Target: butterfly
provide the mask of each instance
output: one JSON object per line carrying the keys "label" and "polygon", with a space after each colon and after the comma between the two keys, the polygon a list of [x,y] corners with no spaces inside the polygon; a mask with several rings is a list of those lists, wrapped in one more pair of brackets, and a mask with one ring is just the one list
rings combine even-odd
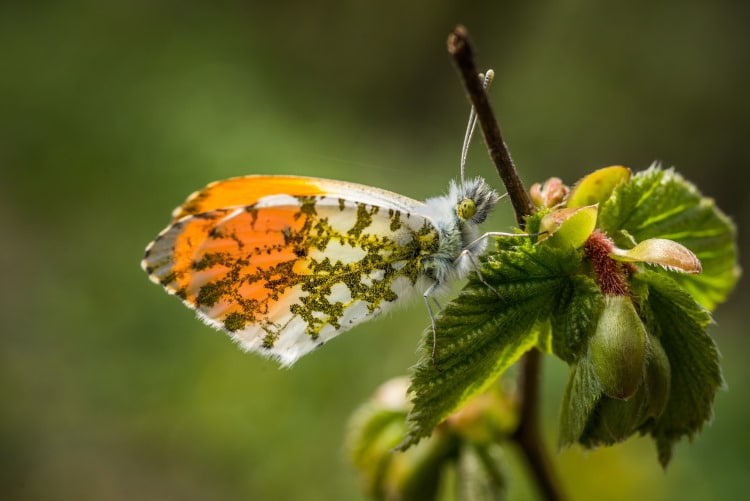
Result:
{"label": "butterfly", "polygon": [[[152,281],[178,297],[208,325],[227,332],[243,349],[276,359],[285,367],[341,333],[388,310],[417,294],[423,295],[435,334],[435,317],[429,300],[451,283],[478,268],[478,257],[484,252],[488,236],[502,233],[480,234],[478,226],[485,221],[500,197],[482,178],[464,180],[463,168],[476,117],[472,108],[462,151],[461,182],[451,182],[447,194],[422,202],[378,188],[348,182],[300,176],[252,175],[215,182],[196,192],[173,211],[171,223],[147,246],[141,265]],[[488,71],[485,88],[493,75]]]}
{"label": "butterfly", "polygon": [[429,299],[453,281],[466,276],[486,247],[486,238],[481,238],[478,228],[501,197],[482,178],[468,179],[463,184],[451,183],[447,194],[421,202],[388,191],[354,183],[308,177],[253,175],[215,182],[190,196],[185,203],[174,210],[171,222],[147,248],[141,265],[151,279],[179,298],[210,326],[225,331],[246,350],[270,356],[286,366],[341,333],[392,308],[420,292],[430,309]]}

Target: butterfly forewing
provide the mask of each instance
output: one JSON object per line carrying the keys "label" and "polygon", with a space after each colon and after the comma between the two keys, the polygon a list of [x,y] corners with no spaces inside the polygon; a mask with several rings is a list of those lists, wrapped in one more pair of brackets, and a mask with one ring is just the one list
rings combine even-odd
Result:
{"label": "butterfly forewing", "polygon": [[[227,331],[247,349],[274,356],[287,365],[329,339],[393,305],[410,292],[424,289],[422,260],[437,251],[438,235],[428,219],[416,213],[422,204],[404,197],[368,188],[367,203],[353,184],[291,177],[255,177],[233,179],[225,183],[271,180],[275,182],[274,190],[285,190],[295,195],[269,194],[246,206],[235,206],[243,197],[226,194],[234,191],[227,186],[203,196],[194,194],[184,206],[189,208],[149,246],[143,264],[153,280],[179,296],[209,324]],[[315,189],[325,191],[327,195],[312,195]],[[229,208],[215,208],[219,202],[229,204]],[[293,184],[301,180],[307,183],[303,188]],[[322,188],[313,183],[328,183]]]}
{"label": "butterfly forewing", "polygon": [[338,197],[410,213],[419,213],[424,207],[423,203],[392,192],[360,184],[310,177],[275,175],[270,176],[250,175],[214,182],[189,196],[185,203],[173,211],[173,222],[189,215],[193,215],[219,209],[252,205],[265,198],[285,194],[301,197],[324,195],[334,198]]}

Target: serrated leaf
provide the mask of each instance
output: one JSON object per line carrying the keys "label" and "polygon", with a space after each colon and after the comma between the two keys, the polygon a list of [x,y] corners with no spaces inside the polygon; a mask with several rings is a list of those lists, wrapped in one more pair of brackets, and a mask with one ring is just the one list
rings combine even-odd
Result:
{"label": "serrated leaf", "polygon": [[[412,378],[411,391],[415,394],[414,407],[408,418],[410,431],[403,445],[407,447],[431,433],[433,428],[470,398],[485,389],[503,371],[534,345],[536,339],[528,335],[535,320],[535,311],[544,306],[545,299],[539,297],[550,284],[539,283],[537,287],[529,288],[524,300],[507,307],[502,313],[490,312],[496,307],[497,297],[490,291],[466,291],[457,298],[459,305],[451,304],[444,311],[437,323],[437,367],[428,357],[418,364]],[[428,331],[424,337],[423,345],[432,345],[432,333]]]}
{"label": "serrated leaf", "polygon": [[644,430],[650,432],[656,442],[660,462],[665,467],[670,460],[674,443],[685,437],[690,438],[700,431],[703,425],[711,419],[715,393],[723,383],[717,348],[705,329],[711,321],[710,313],[698,304],[671,278],[653,271],[645,271],[635,275],[633,279],[648,286],[648,301],[644,302],[645,312],[650,333],[658,337],[668,358],[671,371],[670,396],[662,415]]}
{"label": "serrated leaf", "polygon": [[560,415],[560,429],[558,447],[563,448],[579,441],[583,434],[592,411],[599,401],[602,393],[591,362],[588,357],[583,357],[580,362],[571,365],[569,377],[563,397]]}
{"label": "serrated leaf", "polygon": [[649,334],[648,349],[648,359],[646,372],[645,387],[647,391],[648,406],[647,415],[650,417],[658,418],[663,412],[669,399],[671,383],[671,368],[669,364],[669,360],[658,337]]}
{"label": "serrated leaf", "polygon": [[580,261],[580,254],[571,250],[563,250],[532,245],[526,238],[506,239],[521,244],[515,247],[507,241],[497,242],[501,249],[482,266],[482,277],[494,290],[489,289],[486,284],[474,278],[454,301],[448,305],[438,317],[436,324],[437,357],[434,363],[431,357],[433,346],[433,334],[430,329],[423,335],[421,346],[423,358],[413,371],[410,390],[414,395],[413,408],[409,415],[409,433],[402,444],[402,448],[407,448],[432,432],[433,428],[470,398],[485,389],[508,367],[537,342],[535,324],[546,321],[557,304],[557,293],[565,284]]}
{"label": "serrated leaf", "polygon": [[647,170],[636,174],[629,182],[619,184],[613,191],[611,198],[600,207],[598,226],[612,238],[618,247],[625,248],[633,247],[634,243],[653,238],[667,239],[677,241],[695,254],[702,264],[703,273],[695,275],[673,275],[673,279],[687,290],[704,307],[712,309],[725,298],[735,285],[739,276],[734,227],[729,218],[716,207],[713,200],[702,196],[696,188],[671,169],[663,170],[657,164]]}
{"label": "serrated leaf", "polygon": [[583,275],[574,275],[567,284],[561,286],[557,296],[558,301],[551,321],[551,345],[553,353],[567,363],[571,364],[580,359],[587,348],[587,343],[596,325],[596,321],[603,307],[603,297],[598,286],[591,278]]}

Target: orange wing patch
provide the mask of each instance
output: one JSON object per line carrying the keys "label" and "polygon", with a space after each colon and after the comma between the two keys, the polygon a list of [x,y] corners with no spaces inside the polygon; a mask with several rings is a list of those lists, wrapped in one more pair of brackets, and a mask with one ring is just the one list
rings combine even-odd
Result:
{"label": "orange wing patch", "polygon": [[223,208],[247,206],[254,204],[263,197],[286,193],[298,196],[316,196],[324,193],[318,185],[315,179],[295,176],[245,176],[214,182],[208,185],[203,189],[190,195],[184,204],[173,211],[173,222],[188,215],[193,215]]}

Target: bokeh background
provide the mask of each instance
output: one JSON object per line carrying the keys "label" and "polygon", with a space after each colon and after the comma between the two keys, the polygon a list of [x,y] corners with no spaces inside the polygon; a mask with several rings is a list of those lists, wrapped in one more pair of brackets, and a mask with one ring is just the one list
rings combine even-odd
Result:
{"label": "bokeh background", "polygon": [[[386,379],[403,373],[416,361],[415,344],[428,319],[420,301],[347,334],[285,372],[262,358],[241,353],[225,336],[202,325],[177,301],[149,282],[139,266],[144,246],[168,223],[170,211],[190,193],[212,180],[249,173],[284,173],[345,179],[389,189],[420,199],[444,192],[448,179],[455,176],[468,106],[444,47],[447,33],[457,23],[466,23],[478,47],[480,63],[498,72],[491,94],[513,155],[526,184],[556,175],[571,183],[594,168],[619,163],[641,170],[657,159],[675,166],[732,216],[739,226],[741,247],[747,249],[750,32],[750,4],[731,1],[600,2],[595,0],[564,0],[556,2],[358,1],[288,2],[74,1],[4,2],[0,8],[0,296],[4,308],[0,320],[0,498],[12,500],[239,499],[360,500],[357,475],[347,463],[342,445],[349,413]],[[718,312],[711,330],[722,351],[728,390],[718,394],[714,422],[692,444],[682,443],[666,473],[658,465],[652,443],[642,439],[588,454],[572,448],[554,457],[572,499],[739,499],[750,485],[748,286],[745,280]],[[551,358],[545,364],[544,416],[550,447],[555,443],[557,411],[567,368]],[[536,497],[514,449],[507,450],[511,500]],[[500,184],[479,141],[470,155],[469,170]],[[491,226],[502,231],[512,223],[510,206],[503,202]]]}

